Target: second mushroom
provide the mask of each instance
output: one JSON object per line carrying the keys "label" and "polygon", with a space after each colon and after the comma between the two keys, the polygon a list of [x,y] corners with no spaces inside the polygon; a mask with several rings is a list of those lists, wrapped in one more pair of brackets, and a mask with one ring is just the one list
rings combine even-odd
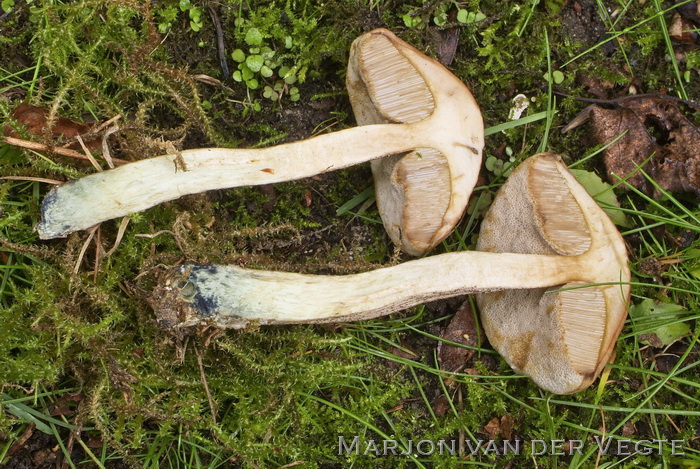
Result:
{"label": "second mushroom", "polygon": [[590,385],[609,360],[627,314],[630,275],[624,241],[611,220],[572,175],[558,156],[540,153],[523,162],[501,188],[483,222],[476,252],[459,252],[438,255],[364,273],[342,276],[327,276],[253,270],[230,265],[183,265],[174,269],[165,283],[155,289],[153,301],[159,321],[166,327],[185,327],[203,323],[223,327],[243,328],[249,325],[338,322],[375,318],[437,299],[476,293],[485,330],[492,344],[516,371],[529,375],[541,388],[560,394],[576,393]]}

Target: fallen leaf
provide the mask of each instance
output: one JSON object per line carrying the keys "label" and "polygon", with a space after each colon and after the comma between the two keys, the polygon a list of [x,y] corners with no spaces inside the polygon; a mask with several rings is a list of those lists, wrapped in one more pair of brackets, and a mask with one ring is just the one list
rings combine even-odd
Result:
{"label": "fallen leaf", "polygon": [[[11,113],[11,117],[24,126],[29,133],[41,137],[45,135],[48,120],[49,110],[44,108],[24,103],[20,103]],[[74,121],[62,116],[58,116],[55,120],[50,130],[51,134],[54,138],[61,138],[72,139],[79,135],[86,134],[92,128],[92,124],[83,123]],[[96,152],[101,149],[101,141],[98,137],[84,142],[89,149]],[[5,136],[17,138],[22,138],[12,127],[6,124],[4,128],[4,132]],[[80,145],[77,141],[68,146],[73,149],[81,149]]]}
{"label": "fallen leaf", "polygon": [[[679,109],[675,101],[661,95],[640,95],[610,102],[614,107],[609,109],[598,105],[591,105],[579,115],[584,115],[590,120],[593,131],[593,137],[598,144],[607,146],[603,153],[608,178],[610,182],[617,183],[619,178],[629,178],[628,183],[646,193],[658,197],[661,193],[636,169],[642,165],[644,171],[664,190],[672,192],[693,192],[700,197],[700,131]],[[581,118],[573,121],[581,122]],[[570,125],[567,129],[574,128]]]}
{"label": "fallen leaf", "polygon": [[687,2],[679,5],[676,9],[682,17],[686,19],[695,23],[700,24],[700,1],[696,1],[694,2]]}
{"label": "fallen leaf", "polygon": [[514,420],[512,416],[509,415],[505,415],[501,417],[500,425],[501,423],[501,436],[506,440],[510,440],[512,436],[512,433],[514,425]]}
{"label": "fallen leaf", "polygon": [[[460,307],[446,328],[442,335],[442,339],[472,347],[479,347],[479,335],[474,315],[468,301],[465,301]],[[474,350],[453,345],[443,342],[438,342],[438,359],[442,370],[453,372],[458,372],[463,370],[467,362],[475,354]]]}
{"label": "fallen leaf", "polygon": [[685,18],[678,13],[674,13],[671,23],[668,29],[669,35],[675,42],[683,44],[692,44],[696,43],[698,39],[698,35],[696,31],[696,26],[689,20]]}
{"label": "fallen leaf", "polygon": [[633,321],[633,328],[640,333],[639,339],[642,343],[659,348],[666,346],[676,341],[682,337],[690,333],[691,329],[689,325],[685,322],[677,322],[683,315],[687,311],[681,306],[676,304],[668,303],[657,304],[653,299],[646,299],[640,303],[629,308],[629,314]]}
{"label": "fallen leaf", "polygon": [[499,436],[506,440],[511,440],[514,424],[514,420],[512,416],[509,415],[505,415],[499,418],[495,417],[492,419],[479,431],[489,435],[490,439],[495,439]]}
{"label": "fallen leaf", "polygon": [[[436,34],[436,53],[439,61],[443,64],[447,66],[451,65],[455,57],[459,39],[459,35],[460,29],[455,27],[443,30],[438,30]],[[456,16],[454,13],[452,16]]]}
{"label": "fallen leaf", "polygon": [[636,427],[634,423],[628,420],[623,426],[623,428],[621,434],[622,437],[625,438],[632,436],[636,434]]}
{"label": "fallen leaf", "polygon": [[481,433],[489,434],[490,439],[496,439],[500,434],[501,429],[500,425],[500,421],[498,417],[494,417],[481,429]]}
{"label": "fallen leaf", "polygon": [[624,212],[619,210],[620,204],[615,194],[612,189],[612,186],[604,182],[594,173],[585,170],[569,169],[577,180],[595,200],[599,203],[610,218],[616,225],[626,227],[630,226],[629,222],[626,217]]}
{"label": "fallen leaf", "polygon": [[450,409],[449,400],[443,395],[441,395],[433,401],[432,406],[434,412],[437,417],[443,417]]}
{"label": "fallen leaf", "polygon": [[[421,358],[420,354],[416,353],[414,350],[404,343],[402,343],[400,348],[398,347],[391,347],[387,349],[387,352],[398,357],[406,359],[415,361]],[[394,369],[400,368],[401,364],[395,360],[387,359],[385,361],[389,368]]]}

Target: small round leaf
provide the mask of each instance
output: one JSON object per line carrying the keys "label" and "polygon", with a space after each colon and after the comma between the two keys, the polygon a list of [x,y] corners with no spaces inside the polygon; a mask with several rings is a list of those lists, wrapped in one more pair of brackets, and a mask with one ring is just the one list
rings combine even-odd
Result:
{"label": "small round leaf", "polygon": [[258,46],[262,43],[263,37],[261,32],[256,28],[251,28],[246,32],[245,41],[249,46]]}
{"label": "small round leaf", "polygon": [[245,58],[245,53],[240,49],[235,49],[232,53],[231,55],[233,60],[240,63],[241,62],[245,61],[246,57]]}

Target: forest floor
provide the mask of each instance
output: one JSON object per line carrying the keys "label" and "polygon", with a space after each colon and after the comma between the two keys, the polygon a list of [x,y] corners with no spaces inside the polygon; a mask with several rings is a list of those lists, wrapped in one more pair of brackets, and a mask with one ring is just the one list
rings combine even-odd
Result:
{"label": "forest floor", "polygon": [[[445,1],[389,0],[217,0],[121,0],[3,0],[0,9],[0,104],[5,142],[0,145],[0,462],[6,468],[128,467],[195,468],[485,467],[516,468],[700,467],[700,347],[697,342],[700,313],[700,112],[700,2],[648,0]],[[259,269],[335,275],[362,272],[411,260],[388,240],[376,206],[369,163],[291,182],[194,194],[56,240],[40,240],[35,230],[44,196],[55,185],[108,168],[104,155],[127,162],[198,147],[266,147],[356,126],[344,82],[350,45],[359,34],[384,26],[421,51],[443,63],[470,88],[480,106],[487,131],[480,177],[465,216],[448,238],[428,255],[473,249],[485,211],[510,171],[526,158],[543,150],[560,155],[616,222],[627,246],[632,275],[630,313],[615,347],[614,359],[590,388],[572,395],[555,396],[513,371],[484,337],[473,298],[461,297],[425,304],[381,319],[329,325],[266,326],[239,330],[200,328],[181,335],[162,330],[154,317],[152,293],[166,270],[185,262],[234,264]],[[629,167],[636,169],[621,179],[607,175]]]}

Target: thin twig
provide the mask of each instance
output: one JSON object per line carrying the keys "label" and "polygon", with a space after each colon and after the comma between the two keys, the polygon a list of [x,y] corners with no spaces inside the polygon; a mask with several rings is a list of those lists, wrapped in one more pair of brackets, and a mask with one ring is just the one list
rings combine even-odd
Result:
{"label": "thin twig", "polygon": [[114,163],[114,159],[111,157],[111,153],[109,149],[108,142],[108,137],[113,134],[120,130],[120,126],[116,125],[115,126],[107,130],[102,137],[102,141],[103,157],[107,162],[108,166],[111,168],[115,167]]}
{"label": "thin twig", "polygon": [[0,179],[7,180],[31,181],[36,182],[40,182],[57,185],[63,184],[63,182],[57,180],[51,179],[34,177],[24,176],[2,176]]}
{"label": "thin twig", "polygon": [[98,172],[102,172],[103,170],[101,166],[99,165],[90,151],[85,144],[83,140],[80,135],[77,135],[76,138],[79,143],[84,151],[85,155],[93,166]]}
{"label": "thin twig", "polygon": [[596,469],[599,467],[601,458],[603,453],[602,445],[606,437],[607,431],[606,433],[606,428],[605,413],[601,405],[599,407],[601,415],[602,425],[602,432],[601,445],[599,446],[599,450],[597,455],[596,462],[594,468]]}
{"label": "thin twig", "polygon": [[88,135],[96,134],[98,133],[122,117],[122,114],[117,114],[117,115],[104,122],[98,126],[92,129],[91,130]]}
{"label": "thin twig", "polygon": [[88,230],[89,234],[88,237],[84,243],[79,254],[76,264],[74,268],[74,274],[78,275],[77,274],[80,268],[81,263],[85,253],[90,243],[94,236],[99,225],[96,225]]}
{"label": "thin twig", "polygon": [[198,364],[200,373],[201,380],[205,390],[209,403],[213,421],[214,425],[217,422],[216,417],[216,409],[214,400],[210,392],[204,370],[201,356],[197,347],[195,345],[194,349]]}
{"label": "thin twig", "polygon": [[128,216],[122,218],[118,231],[115,243],[111,249],[106,253],[105,257],[109,257],[116,251],[120,244],[126,229],[130,220]]}
{"label": "thin twig", "polygon": [[658,93],[651,93],[632,95],[608,100],[602,99],[579,97],[557,91],[553,91],[553,94],[567,98],[571,98],[578,101],[596,104],[611,105],[618,105],[623,102],[637,99],[650,98],[666,99],[682,103],[697,110],[700,110],[700,104],[697,104],[691,101],[676,97]]}
{"label": "thin twig", "polygon": [[283,465],[284,466],[280,466],[276,469],[285,469],[293,467],[304,464],[307,462],[302,460],[303,461],[297,461]]}
{"label": "thin twig", "polygon": [[99,224],[96,231],[95,248],[95,258],[93,276],[93,282],[97,284],[97,279],[99,271],[100,261],[102,256],[103,250],[102,246],[101,233],[100,225]]}
{"label": "thin twig", "polygon": [[228,79],[230,75],[225,48],[224,37],[222,26],[215,8],[211,5],[209,5],[209,12],[216,31],[217,43],[217,49],[224,80]]}
{"label": "thin twig", "polygon": [[168,234],[172,235],[178,246],[181,251],[185,252],[179,238],[177,234],[170,230],[162,230],[152,234],[136,234],[135,237],[143,238],[152,239],[162,234]]}
{"label": "thin twig", "polygon": [[[10,145],[37,151],[42,151],[83,160],[89,161],[88,157],[76,151],[64,148],[51,146],[18,138],[10,137],[3,137],[4,142]],[[121,165],[129,163],[128,161],[115,158],[111,159],[115,165]]]}

